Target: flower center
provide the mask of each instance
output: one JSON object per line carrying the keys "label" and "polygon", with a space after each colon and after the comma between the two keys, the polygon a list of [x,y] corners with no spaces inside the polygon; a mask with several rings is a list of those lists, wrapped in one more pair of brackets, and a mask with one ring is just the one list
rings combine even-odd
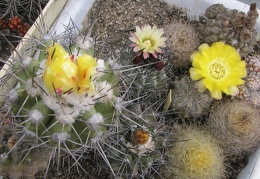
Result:
{"label": "flower center", "polygon": [[134,135],[134,142],[135,142],[140,145],[142,145],[146,143],[147,143],[147,142],[149,138],[149,133],[143,130],[135,130]]}
{"label": "flower center", "polygon": [[224,78],[226,76],[227,70],[225,65],[219,62],[216,62],[212,63],[209,67],[209,72],[211,77],[216,80],[220,80]]}
{"label": "flower center", "polygon": [[146,47],[151,47],[151,45],[152,45],[150,40],[146,40],[145,39],[144,44]]}

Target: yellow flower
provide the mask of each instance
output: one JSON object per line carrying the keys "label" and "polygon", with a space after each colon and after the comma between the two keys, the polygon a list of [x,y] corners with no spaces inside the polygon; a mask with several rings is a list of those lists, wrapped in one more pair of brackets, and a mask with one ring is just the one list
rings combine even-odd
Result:
{"label": "yellow flower", "polygon": [[74,91],[76,86],[78,69],[77,65],[72,61],[69,55],[60,45],[56,43],[51,47],[47,49],[48,54],[46,62],[46,67],[45,71],[43,75],[43,81],[45,86],[48,90],[49,92],[54,93],[61,94],[70,91]]}
{"label": "yellow flower", "polygon": [[150,25],[145,25],[145,26],[141,28],[137,26],[136,27],[136,31],[135,33],[131,33],[131,37],[128,38],[134,43],[130,44],[131,47],[134,47],[133,51],[135,52],[142,51],[144,59],[146,59],[150,56],[148,55],[151,54],[155,57],[153,58],[158,58],[157,52],[158,53],[162,53],[162,49],[159,47],[163,47],[167,46],[165,44],[166,38],[162,36],[164,32],[164,30],[163,29],[159,29],[155,26],[151,27]]}
{"label": "yellow flower", "polygon": [[237,87],[245,82],[240,78],[246,77],[246,69],[245,62],[240,60],[242,59],[236,49],[229,45],[225,44],[222,42],[216,42],[215,44],[214,42],[210,48],[207,44],[203,44],[199,46],[199,51],[194,52],[191,56],[192,64],[193,68],[190,68],[190,75],[193,80],[200,80],[196,84],[196,86],[200,92],[205,92],[206,88],[210,91],[213,98],[218,99],[222,99],[222,92],[233,96],[237,95],[239,91]]}
{"label": "yellow flower", "polygon": [[78,69],[78,90],[77,88],[78,93],[82,93],[82,92],[86,91],[91,94],[94,90],[94,86],[92,80],[92,76],[97,73],[96,72],[97,63],[95,59],[91,56],[86,54],[83,55],[78,57],[77,61]]}
{"label": "yellow flower", "polygon": [[92,81],[93,76],[96,72],[97,62],[93,57],[86,54],[79,56],[75,63],[69,55],[62,46],[57,43],[47,49],[48,54],[46,62],[46,67],[45,71],[43,75],[43,81],[45,86],[50,93],[62,94],[68,92],[72,92],[76,91],[80,93],[86,92],[87,93],[93,94],[95,89]]}
{"label": "yellow flower", "polygon": [[64,58],[70,58],[69,54],[68,54],[62,46],[57,43],[55,43],[55,44],[47,49],[48,54],[46,63],[47,67],[51,61],[57,57],[61,57],[62,56]]}

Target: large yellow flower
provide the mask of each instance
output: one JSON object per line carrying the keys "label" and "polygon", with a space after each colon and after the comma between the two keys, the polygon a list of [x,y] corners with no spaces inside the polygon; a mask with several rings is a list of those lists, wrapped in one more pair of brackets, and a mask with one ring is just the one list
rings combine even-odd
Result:
{"label": "large yellow flower", "polygon": [[229,45],[225,44],[222,42],[216,42],[215,44],[214,42],[210,48],[207,44],[203,44],[199,46],[199,51],[194,52],[191,56],[192,64],[193,68],[190,68],[190,75],[193,80],[200,80],[196,84],[196,86],[200,92],[205,92],[206,88],[210,91],[213,98],[218,99],[222,99],[222,92],[233,96],[237,95],[239,91],[237,87],[245,82],[241,78],[246,77],[246,66],[244,61],[242,61],[240,56],[236,49]]}
{"label": "large yellow flower", "polygon": [[69,55],[63,48],[63,47],[56,43],[55,44],[47,49],[48,54],[46,62],[46,67],[45,71],[43,75],[43,81],[45,86],[48,90],[49,92],[54,93],[61,94],[70,91],[74,91],[76,87],[77,79],[78,68],[76,64],[72,61]]}
{"label": "large yellow flower", "polygon": [[93,76],[96,72],[97,62],[93,57],[86,54],[79,56],[74,62],[72,59],[62,46],[57,43],[47,49],[48,54],[46,62],[46,67],[45,71],[43,75],[43,81],[45,86],[50,93],[62,94],[68,92],[72,92],[76,91],[79,93],[84,93],[82,92],[93,94],[95,90],[93,82]]}
{"label": "large yellow flower", "polygon": [[167,46],[165,44],[166,38],[162,36],[164,32],[164,30],[163,29],[159,29],[155,26],[151,27],[150,25],[146,25],[141,28],[137,26],[136,27],[136,31],[135,33],[131,33],[131,37],[128,38],[134,43],[130,44],[131,47],[134,47],[133,51],[135,52],[142,51],[144,59],[147,59],[151,53],[155,58],[159,58],[158,57],[157,53],[162,53],[162,49],[159,47],[163,47]]}

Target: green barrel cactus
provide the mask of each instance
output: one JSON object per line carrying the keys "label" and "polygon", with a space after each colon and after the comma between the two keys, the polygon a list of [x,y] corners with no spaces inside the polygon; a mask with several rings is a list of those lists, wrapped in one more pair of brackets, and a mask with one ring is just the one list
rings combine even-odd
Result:
{"label": "green barrel cactus", "polygon": [[122,115],[120,115],[120,122],[114,138],[118,141],[112,144],[107,155],[110,162],[114,177],[131,178],[150,178],[158,176],[159,170],[166,162],[163,152],[166,144],[166,137],[168,128],[162,120],[159,113],[148,109],[141,109],[140,105],[132,103],[132,108],[129,107],[122,110]]}
{"label": "green barrel cactus", "polygon": [[115,86],[118,82],[118,78],[111,69],[107,61],[100,59],[96,59],[92,56],[94,54],[92,41],[88,41],[88,45],[82,45],[81,48],[72,44],[69,46],[64,47],[58,43],[46,42],[39,50],[39,57],[32,58],[26,63],[17,60],[14,64],[12,72],[13,76],[17,77],[18,83],[14,89],[10,90],[5,99],[2,110],[15,121],[25,136],[31,137],[35,138],[39,146],[57,147],[62,150],[71,154],[73,149],[78,152],[83,151],[82,148],[91,149],[92,144],[98,142],[101,138],[103,134],[108,132],[108,126],[111,126],[113,117],[115,110],[113,105],[117,98],[118,90]]}

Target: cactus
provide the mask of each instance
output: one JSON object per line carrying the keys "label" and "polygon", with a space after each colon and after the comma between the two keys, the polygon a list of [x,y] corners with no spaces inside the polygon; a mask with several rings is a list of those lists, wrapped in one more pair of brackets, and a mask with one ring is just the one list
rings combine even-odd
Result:
{"label": "cactus", "polygon": [[256,9],[256,4],[254,3],[250,5],[250,9],[247,14],[244,13],[237,10],[231,10],[226,8],[221,4],[215,4],[211,6],[206,9],[205,16],[208,18],[204,28],[203,26],[203,33],[205,36],[204,41],[209,44],[219,41],[222,41],[226,43],[235,47],[239,51],[241,56],[245,57],[254,50],[252,49],[256,43],[256,32],[255,27],[256,21],[259,15]]}
{"label": "cactus", "polygon": [[[121,71],[120,75],[121,79],[120,85],[121,101],[118,100],[115,105],[119,114],[118,119],[118,124],[117,129],[114,129],[114,142],[111,143],[107,154],[113,173],[113,177],[133,178],[137,177],[138,178],[153,177],[158,174],[160,167],[165,164],[163,152],[165,145],[165,141],[164,140],[167,130],[161,111],[167,91],[167,87],[169,82],[168,70],[168,58],[170,57],[163,53],[158,55],[156,58],[151,55],[145,59],[142,53],[135,53],[132,46],[127,43],[123,48],[117,62],[119,66],[117,68]],[[159,64],[160,68],[155,64]]]}
{"label": "cactus", "polygon": [[[22,134],[17,141],[17,146],[32,138],[33,142],[21,150],[29,150],[36,146],[58,150],[58,166],[61,152],[67,153],[73,157],[77,164],[77,152],[80,158],[85,151],[99,149],[97,143],[101,143],[106,138],[102,136],[109,134],[108,128],[113,126],[114,103],[117,99],[118,89],[114,86],[118,83],[118,79],[107,61],[100,59],[96,59],[92,56],[94,43],[89,36],[84,40],[74,39],[81,48],[73,44],[64,47],[58,43],[53,43],[50,39],[46,42],[41,42],[42,46],[38,48],[39,55],[33,58],[25,58],[20,61],[16,60],[13,64],[11,69],[9,75],[17,77],[18,85],[7,93],[2,102],[2,110],[6,118],[10,118],[15,125],[11,132],[18,131]],[[7,152],[7,156],[11,155],[14,149]],[[63,39],[66,41],[72,42],[72,39]],[[8,79],[8,75],[4,77]]]}
{"label": "cactus", "polygon": [[122,115],[118,118],[120,119],[120,123],[116,132],[116,136],[117,142],[113,144],[107,155],[111,164],[111,165],[116,177],[129,178],[151,178],[156,176],[160,176],[159,169],[166,163],[163,151],[165,147],[165,140],[167,133],[167,128],[160,117],[161,114],[150,109],[142,109],[140,105],[132,102],[131,107],[125,108],[122,111]]}
{"label": "cactus", "polygon": [[0,14],[2,14],[2,16],[9,16],[13,17],[13,16],[17,15],[21,17],[25,17],[30,19],[33,21],[35,21],[38,16],[39,16],[40,12],[43,8],[48,2],[50,0],[25,0],[22,2],[15,0],[7,0],[9,1],[0,2],[1,9]]}
{"label": "cactus", "polygon": [[[163,53],[159,55],[157,60],[152,57],[145,59],[138,60],[141,58],[138,54],[134,53],[132,47],[130,47],[128,42],[121,51],[120,57],[118,61],[119,67],[121,71],[122,80],[124,96],[125,101],[131,100],[144,101],[141,103],[149,107],[149,106],[157,104],[157,105],[161,105],[163,99],[166,95],[171,76],[172,76],[169,63],[168,64],[169,59],[172,55],[172,53],[167,53],[169,54]],[[160,65],[159,69],[156,65]]]}
{"label": "cactus", "polygon": [[259,130],[260,124],[259,120],[260,116],[258,110],[246,102],[241,100],[235,99],[236,100],[213,104],[209,117],[207,121],[208,123],[208,129],[213,136],[219,140],[221,145],[225,150],[226,155],[230,156],[235,155],[247,154],[252,151],[258,146],[260,139],[260,134]]}
{"label": "cactus", "polygon": [[174,130],[174,137],[177,142],[166,150],[169,157],[169,161],[166,169],[164,169],[163,176],[166,178],[177,178],[184,179],[184,178],[191,179],[206,179],[211,178],[217,179],[225,177],[225,168],[224,161],[225,157],[222,150],[218,144],[217,140],[212,137],[209,133],[202,129],[200,129],[194,126],[181,126],[175,125]]}
{"label": "cactus", "polygon": [[249,102],[251,104],[256,107],[260,107],[260,55],[253,55],[251,56],[247,56],[245,59],[247,69],[247,73],[248,75],[245,80],[245,82],[244,84],[239,86],[239,93],[236,97],[236,98],[245,100]]}
{"label": "cactus", "polygon": [[168,38],[167,43],[169,48],[177,58],[173,58],[171,59],[173,64],[175,68],[180,68],[180,67],[184,68],[188,68],[190,65],[190,56],[195,49],[199,46],[200,42],[199,40],[199,36],[192,24],[188,23],[184,23],[181,21],[177,21],[175,20],[169,24],[164,27],[166,32],[166,37]]}
{"label": "cactus", "polygon": [[198,118],[202,116],[202,115],[206,115],[212,101],[212,96],[208,93],[202,93],[198,92],[195,88],[195,82],[193,81],[188,77],[185,76],[181,78],[181,79],[174,82],[173,87],[170,91],[168,95],[169,101],[166,101],[169,103],[165,103],[165,111],[169,107],[170,107],[178,112],[178,116],[182,118]]}

